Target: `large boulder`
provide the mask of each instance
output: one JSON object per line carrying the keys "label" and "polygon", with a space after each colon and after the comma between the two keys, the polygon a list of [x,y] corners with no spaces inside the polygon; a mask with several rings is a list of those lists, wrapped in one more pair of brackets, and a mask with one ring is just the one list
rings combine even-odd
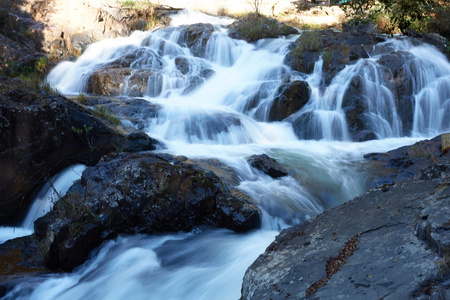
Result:
{"label": "large boulder", "polygon": [[285,63],[293,68],[293,69],[303,73],[312,73],[314,70],[314,65],[321,55],[324,61],[322,68],[325,83],[329,84],[336,74],[342,70],[349,64],[353,64],[361,58],[367,58],[374,45],[387,39],[382,36],[370,33],[363,33],[355,31],[349,32],[339,32],[332,30],[321,30],[317,31],[303,32],[301,36],[296,41],[292,49],[285,58]]}
{"label": "large boulder", "polygon": [[102,155],[114,151],[120,148],[126,151],[134,151],[133,147],[138,146],[138,150],[147,150],[156,149],[151,139],[138,138],[135,133],[130,134],[125,130],[115,126],[108,120],[96,117],[87,109],[61,96],[48,94],[30,89],[20,80],[16,79],[0,78],[0,167],[2,171],[0,175],[0,192],[2,196],[0,202],[0,224],[4,224],[15,220],[27,207],[37,189],[50,177],[71,164],[80,163],[91,165],[96,163]]}
{"label": "large boulder", "polygon": [[450,181],[449,164],[447,170],[435,179],[423,180],[416,178],[401,182],[386,189],[377,189],[362,195],[347,203],[329,210],[303,223],[282,231],[265,251],[248,269],[244,277],[242,289],[242,299],[430,299],[449,299],[449,267],[450,243],[448,237],[449,224],[448,219],[448,208],[450,204]]}
{"label": "large boulder", "polygon": [[[231,186],[222,182],[216,174],[201,167],[183,157],[178,157],[166,154],[151,154],[147,153],[135,154],[123,153],[112,157],[106,156],[96,166],[86,169],[83,173],[82,178],[73,185],[65,196],[56,202],[52,211],[35,221],[35,235],[24,239],[38,245],[41,250],[25,259],[38,267],[42,262],[46,268],[70,270],[86,260],[90,252],[104,241],[115,237],[119,234],[152,233],[187,231],[202,225],[224,227],[240,232],[260,227],[260,212],[248,197]],[[6,252],[7,244],[0,252]]]}
{"label": "large boulder", "polygon": [[278,90],[278,96],[274,100],[271,108],[269,114],[269,121],[281,121],[288,117],[302,108],[308,103],[311,94],[311,90],[308,83],[305,81],[294,81],[289,83],[281,85]]}

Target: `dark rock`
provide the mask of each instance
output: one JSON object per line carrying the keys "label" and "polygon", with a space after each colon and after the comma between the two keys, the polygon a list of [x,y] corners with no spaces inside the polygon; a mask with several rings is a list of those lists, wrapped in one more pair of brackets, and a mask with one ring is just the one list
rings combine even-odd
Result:
{"label": "dark rock", "polygon": [[304,107],[309,100],[311,92],[311,90],[308,83],[304,81],[295,81],[290,83],[281,85],[278,91],[278,96],[274,100],[269,115],[269,121],[280,121],[286,118],[299,110]]}
{"label": "dark rock", "polygon": [[158,116],[159,106],[140,98],[128,98],[120,99],[112,97],[99,96],[95,95],[88,95],[84,104],[93,107],[98,107],[102,106],[116,115],[122,120],[127,120],[131,122],[133,126],[134,126],[141,130],[149,126],[148,121]]}
{"label": "dark rock", "polygon": [[[101,156],[122,147],[131,150],[137,145],[127,143],[127,137],[108,121],[93,116],[90,111],[63,97],[41,93],[27,88],[21,80],[13,79],[6,79],[0,83],[0,159],[0,192],[2,196],[0,203],[0,224],[14,221],[22,212],[26,211],[29,203],[37,189],[49,178],[64,168],[75,163],[81,163],[91,165],[96,163]],[[155,147],[146,143],[147,150]],[[136,148],[141,149],[144,145]]]}
{"label": "dark rock", "polygon": [[[85,261],[90,252],[104,241],[122,234],[191,231],[195,226],[206,225],[223,227],[238,231],[245,231],[259,227],[260,223],[259,211],[249,198],[233,187],[225,184],[212,172],[198,166],[193,162],[186,162],[186,158],[167,155],[143,154],[120,154],[114,157],[105,157],[96,166],[86,169],[81,179],[72,186],[67,195],[56,202],[52,211],[35,222],[35,237],[40,248],[35,255],[34,261],[43,261],[47,268],[70,270]],[[26,236],[24,244],[31,239]]]}
{"label": "dark rock", "polygon": [[[242,299],[376,299],[382,298],[403,299],[430,299],[427,295],[431,294],[438,299],[447,295],[449,270],[448,265],[448,219],[450,200],[449,173],[445,179],[418,180],[410,179],[390,187],[386,190],[375,190],[362,195],[347,203],[331,209],[304,223],[282,231],[265,251],[248,269],[244,277],[242,289]],[[416,228],[418,237],[413,233]],[[423,238],[428,244],[422,243]]]}
{"label": "dark rock", "polygon": [[357,31],[339,32],[332,30],[320,30],[297,40],[293,48],[288,54],[285,59],[285,63],[290,66],[295,70],[305,73],[312,73],[317,60],[322,56],[324,63],[322,69],[324,73],[324,83],[329,84],[336,74],[342,70],[349,64],[353,64],[360,59],[369,57],[367,50],[371,48],[385,38],[375,34],[367,33],[362,33]]}
{"label": "dark rock", "polygon": [[280,165],[277,163],[275,159],[271,158],[265,154],[260,154],[262,155],[253,155],[247,159],[247,162],[253,167],[274,178],[278,178],[280,177],[287,176],[288,174],[286,170]]}
{"label": "dark rock", "polygon": [[125,135],[126,141],[123,146],[123,151],[128,152],[136,152],[153,150],[166,148],[163,144],[158,141],[153,139],[143,132],[139,130],[132,127],[128,127],[124,129],[129,133]]}
{"label": "dark rock", "polygon": [[[432,179],[440,177],[442,173],[449,171],[441,164],[447,164],[450,160],[450,154],[442,155],[441,150],[441,137],[439,136],[430,140],[424,140],[410,146],[406,146],[384,153],[372,153],[364,156],[368,161],[371,172],[371,177],[369,180],[369,187],[381,186],[387,184],[392,184],[400,180],[403,180],[415,176],[423,180],[428,179]],[[426,167],[432,165],[432,167]]]}

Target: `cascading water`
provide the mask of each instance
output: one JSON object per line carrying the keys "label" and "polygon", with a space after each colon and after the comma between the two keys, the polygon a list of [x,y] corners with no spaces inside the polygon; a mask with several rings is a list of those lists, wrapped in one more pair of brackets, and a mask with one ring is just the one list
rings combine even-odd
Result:
{"label": "cascading water", "polygon": [[75,181],[81,178],[82,173],[87,166],[82,165],[75,165],[65,169],[50,179],[41,189],[38,193],[22,223],[17,227],[0,227],[0,244],[7,240],[32,234],[34,230],[34,221],[48,212],[52,207],[54,202],[58,200],[58,198],[64,196],[73,183]]}
{"label": "cascading water", "polygon": [[[279,230],[302,221],[361,193],[364,189],[364,175],[358,167],[365,153],[386,151],[415,141],[428,135],[449,130],[449,87],[450,65],[435,49],[425,46],[414,47],[405,40],[387,42],[384,48],[397,48],[407,52],[416,60],[424,60],[415,65],[411,62],[411,72],[428,74],[413,80],[415,101],[413,138],[401,138],[402,126],[396,112],[393,93],[376,58],[383,54],[374,49],[371,58],[362,60],[338,73],[329,86],[322,86],[321,59],[316,65],[315,72],[309,76],[298,74],[282,63],[293,39],[286,38],[264,40],[251,44],[229,38],[223,26],[231,22],[227,19],[217,19],[195,13],[196,22],[213,23],[214,29],[204,48],[189,44],[180,28],[175,27],[149,32],[135,32],[131,37],[104,41],[91,45],[77,61],[60,63],[50,74],[48,80],[65,94],[86,93],[89,78],[95,71],[108,65],[130,59],[131,75],[127,75],[121,85],[122,95],[132,95],[136,88],[132,77],[140,74],[149,78],[142,90],[142,98],[160,106],[158,115],[147,121],[145,131],[166,144],[165,152],[195,158],[216,158],[235,170],[241,181],[239,188],[256,201],[263,211],[262,230],[237,235],[227,230],[197,229],[192,232],[157,236],[142,235],[122,237],[106,243],[91,255],[90,260],[70,274],[58,274],[35,278],[33,285],[19,284],[4,299],[50,299],[238,299],[244,271],[268,245]],[[355,76],[361,78],[363,98],[367,100],[364,119],[380,140],[358,143],[351,142],[342,105],[345,93]],[[312,90],[311,100],[304,108],[283,122],[267,122],[270,108],[279,86],[288,80],[307,80]],[[274,179],[251,167],[246,160],[250,155],[263,153],[273,157],[289,171],[290,176]],[[294,132],[292,123],[301,118],[310,122],[304,122],[304,138],[320,139],[307,141],[298,138],[299,132]],[[174,25],[192,24],[191,11],[174,18]],[[439,59],[438,66],[426,58],[430,52]]]}

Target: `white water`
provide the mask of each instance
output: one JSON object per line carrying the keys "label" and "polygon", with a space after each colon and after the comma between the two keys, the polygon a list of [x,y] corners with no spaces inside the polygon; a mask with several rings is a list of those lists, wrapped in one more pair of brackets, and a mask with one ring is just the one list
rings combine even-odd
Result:
{"label": "white water", "polygon": [[81,178],[82,173],[87,166],[82,165],[74,165],[65,169],[53,177],[41,188],[33,202],[23,222],[17,227],[0,227],[0,244],[10,239],[11,239],[32,234],[34,231],[34,221],[49,212],[53,205],[53,203],[66,194],[67,190],[72,186],[73,182]]}
{"label": "white water", "polygon": [[[167,144],[165,152],[195,158],[217,158],[235,170],[241,180],[239,188],[256,200],[263,211],[263,229],[240,235],[225,230],[199,229],[193,232],[158,236],[143,235],[122,237],[106,243],[82,266],[70,274],[37,278],[35,286],[18,285],[5,299],[23,298],[28,299],[239,299],[242,278],[246,269],[269,244],[281,229],[305,220],[364,191],[365,175],[359,167],[364,154],[371,152],[384,152],[449,129],[449,87],[450,65],[436,50],[427,46],[413,47],[409,42],[392,40],[388,46],[409,51],[415,58],[411,63],[420,59],[427,64],[425,68],[419,63],[421,78],[416,78],[414,96],[420,104],[413,109],[415,115],[413,137],[401,137],[402,129],[393,105],[392,93],[387,87],[387,82],[381,77],[375,50],[372,58],[360,61],[340,72],[329,86],[323,87],[320,60],[313,74],[304,77],[283,64],[283,60],[293,39],[264,40],[252,45],[228,38],[222,26],[227,21],[208,18],[205,22],[213,20],[216,30],[205,48],[204,57],[193,56],[190,50],[178,44],[181,34],[177,29],[166,29],[153,32],[136,32],[131,37],[104,41],[91,45],[76,62],[66,62],[59,65],[50,73],[48,80],[65,94],[75,94],[86,91],[88,79],[93,70],[138,50],[139,57],[132,66],[136,72],[144,68],[154,71],[144,98],[162,107],[158,117],[148,121],[147,133]],[[304,132],[313,132],[309,137],[321,140],[301,140],[297,138],[289,121],[270,123],[266,122],[271,103],[280,85],[287,80],[307,79],[313,91],[310,103],[292,118],[311,113],[313,117]],[[344,92],[355,75],[363,77],[365,95],[370,103],[367,113],[367,121],[381,140],[358,143],[351,143],[341,105]],[[245,160],[249,155],[266,153],[287,168],[292,175],[275,180],[250,167]],[[177,58],[188,60],[189,70],[184,73],[177,68]],[[192,23],[189,13],[175,20],[177,25]],[[122,87],[125,95],[129,92],[129,82],[124,82]],[[201,77],[205,70],[212,70],[213,74],[206,78]],[[426,58],[433,55],[437,60],[437,64]],[[193,86],[193,78],[199,79]]]}

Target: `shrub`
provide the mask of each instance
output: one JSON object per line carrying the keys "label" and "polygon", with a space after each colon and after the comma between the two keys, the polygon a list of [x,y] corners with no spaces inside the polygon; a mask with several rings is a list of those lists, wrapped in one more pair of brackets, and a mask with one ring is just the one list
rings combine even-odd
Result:
{"label": "shrub", "polygon": [[79,94],[76,99],[76,100],[82,104],[86,105],[88,103],[88,99],[85,94],[81,93],[79,93]]}
{"label": "shrub", "polygon": [[110,121],[117,126],[120,125],[120,121],[119,117],[114,114],[109,110],[103,106],[96,106],[93,111],[93,114],[99,117],[105,118],[106,119]]}
{"label": "shrub", "polygon": [[302,57],[304,52],[316,52],[320,51],[323,47],[323,45],[322,40],[318,31],[304,31],[296,43],[300,45],[297,47],[293,49],[293,54],[297,55],[298,57]]}

